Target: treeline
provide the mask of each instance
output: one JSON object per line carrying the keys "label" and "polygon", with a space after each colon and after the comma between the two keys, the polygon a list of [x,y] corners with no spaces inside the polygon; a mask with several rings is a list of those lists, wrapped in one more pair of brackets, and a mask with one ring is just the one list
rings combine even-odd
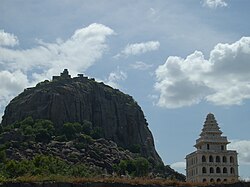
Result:
{"label": "treeline", "polygon": [[78,164],[80,163],[74,165],[70,164],[59,158],[51,156],[40,155],[36,155],[33,159],[29,160],[23,160],[19,161],[13,160],[7,160],[4,162],[0,163],[0,179],[16,178],[22,176],[49,176],[53,175],[79,177],[93,177],[98,175],[102,172],[82,164]]}
{"label": "treeline", "polygon": [[115,172],[120,175],[128,175],[134,177],[138,177],[147,176],[152,166],[150,164],[148,160],[142,157],[138,157],[138,158],[126,160],[121,160],[119,164],[115,164],[113,167]]}
{"label": "treeline", "polygon": [[[96,170],[96,168],[92,168],[83,164],[78,163],[76,164],[70,164],[65,161],[64,160],[54,156],[36,155],[33,159],[29,160],[25,159],[20,161],[12,160],[5,159],[5,161],[0,163],[0,179],[3,178],[7,179],[10,178],[16,178],[22,176],[47,176],[56,175],[60,176],[83,177],[94,177],[103,174],[101,170]],[[121,160],[119,164],[114,164],[114,171],[119,175],[128,175],[134,177],[138,177],[147,176],[150,168],[150,163],[144,158],[140,157],[133,160]]]}
{"label": "treeline", "polygon": [[[92,123],[86,120],[81,123],[66,123],[61,126],[63,127],[60,127],[56,128],[53,123],[49,120],[40,119],[35,121],[32,117],[28,117],[23,120],[24,121],[16,122],[13,124],[5,126],[0,126],[0,133],[9,132],[13,130],[17,131],[14,133],[20,133],[21,135],[24,139],[24,141],[33,141],[47,143],[53,139],[59,141],[69,141],[78,138],[79,135],[84,134],[89,136],[92,138],[96,139],[101,137],[102,135],[102,129],[99,127],[93,127]],[[0,137],[0,143],[3,138],[1,135]]]}

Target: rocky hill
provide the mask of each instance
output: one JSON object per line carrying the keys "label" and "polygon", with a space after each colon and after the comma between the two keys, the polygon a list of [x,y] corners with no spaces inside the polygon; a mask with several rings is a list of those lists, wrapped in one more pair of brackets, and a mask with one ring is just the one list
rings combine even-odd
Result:
{"label": "rocky hill", "polygon": [[158,163],[162,162],[155,149],[152,135],[148,128],[148,126],[143,113],[140,107],[132,97],[108,86],[85,77],[78,77],[74,78],[63,78],[49,82],[39,83],[36,87],[27,89],[22,93],[11,101],[5,110],[2,122],[3,126],[13,123],[17,121],[21,121],[30,116],[34,119],[46,119],[51,120],[58,128],[67,122],[77,122],[82,123],[85,121],[89,121],[94,127],[98,127],[101,129],[103,138],[114,141],[117,145],[127,149],[139,148],[142,156],[151,157]]}
{"label": "rocky hill", "polygon": [[[37,142],[28,148],[26,144],[22,150],[19,146],[9,146],[6,150],[9,157],[14,158],[31,157],[38,153],[47,153],[49,152],[64,158],[70,161],[69,158],[74,157],[76,161],[93,162],[93,164],[104,168],[112,172],[112,164],[116,163],[123,159],[133,158],[135,154],[139,155],[151,161],[155,166],[164,164],[155,149],[153,137],[148,127],[148,124],[140,107],[132,97],[108,86],[102,83],[98,83],[93,79],[89,79],[80,74],[78,77],[71,78],[66,69],[60,76],[54,76],[52,81],[46,81],[39,83],[34,87],[26,89],[9,103],[5,110],[1,125],[3,130],[0,140],[2,144],[14,138],[16,142],[30,139]],[[88,132],[87,134],[96,136],[89,142],[86,148],[86,141],[84,145],[86,149],[82,150],[68,144],[74,145],[79,143],[79,134]],[[50,120],[56,132],[51,134],[45,129],[46,133],[38,134],[40,126],[48,128],[50,123],[36,122],[41,119],[46,120]],[[77,138],[72,138],[68,133],[74,129],[80,129]],[[28,122],[29,126],[19,123],[28,118],[33,119],[32,123]],[[66,137],[59,136],[62,129],[66,129],[63,135]],[[74,122],[81,125],[75,126],[71,127]],[[74,153],[74,156],[70,157],[66,155]],[[33,137],[28,137],[30,132]],[[103,138],[97,141],[93,139]],[[46,142],[46,146],[42,145]],[[67,126],[66,124],[72,124]]]}

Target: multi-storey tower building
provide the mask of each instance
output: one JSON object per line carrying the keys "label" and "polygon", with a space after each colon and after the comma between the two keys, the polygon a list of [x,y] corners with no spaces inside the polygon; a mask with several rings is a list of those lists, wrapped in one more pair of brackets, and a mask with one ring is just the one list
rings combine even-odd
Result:
{"label": "multi-storey tower building", "polygon": [[227,150],[227,145],[229,143],[226,136],[222,136],[222,131],[221,131],[213,114],[209,113],[206,118],[200,137],[196,140],[196,144],[194,146],[197,150],[191,153],[186,156],[186,177],[187,181],[194,182],[229,182],[238,180],[238,171],[237,152],[232,150]]}

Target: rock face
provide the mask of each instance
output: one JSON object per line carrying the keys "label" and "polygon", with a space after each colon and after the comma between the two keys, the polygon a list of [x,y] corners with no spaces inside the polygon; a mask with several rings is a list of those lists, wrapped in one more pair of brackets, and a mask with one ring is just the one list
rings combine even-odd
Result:
{"label": "rock face", "polygon": [[58,127],[62,126],[65,122],[77,122],[81,123],[85,120],[90,121],[94,127],[100,127],[104,139],[114,141],[117,145],[130,150],[133,147],[139,147],[141,155],[147,158],[152,157],[156,163],[162,163],[162,161],[155,149],[152,135],[149,129],[143,113],[140,107],[132,97],[108,86],[102,83],[98,83],[93,79],[89,79],[79,74],[79,77],[71,78],[68,76],[63,77],[61,73],[61,76],[52,81],[45,81],[40,83],[35,87],[27,89],[11,101],[6,108],[2,121],[3,126],[22,120],[29,116],[33,117],[33,119],[49,119]]}

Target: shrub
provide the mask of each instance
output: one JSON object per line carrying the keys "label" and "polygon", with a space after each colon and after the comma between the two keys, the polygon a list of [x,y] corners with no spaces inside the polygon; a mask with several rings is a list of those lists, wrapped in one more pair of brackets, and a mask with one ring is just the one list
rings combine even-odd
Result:
{"label": "shrub", "polygon": [[135,161],[136,172],[136,176],[144,176],[148,174],[150,165],[147,159],[146,159],[142,157],[138,157],[140,158],[136,158]]}
{"label": "shrub", "polygon": [[2,162],[2,163],[6,161],[6,154],[5,150],[1,150],[3,151],[0,151],[0,162]]}
{"label": "shrub", "polygon": [[75,138],[76,137],[76,133],[80,133],[82,129],[81,125],[78,123],[65,123],[62,128],[62,132],[66,137],[69,140],[71,140]]}
{"label": "shrub", "polygon": [[99,127],[95,127],[91,132],[91,136],[92,138],[97,139],[102,137],[102,129]]}
{"label": "shrub", "polygon": [[57,141],[63,142],[67,141],[67,139],[65,135],[59,135],[61,136],[56,136],[54,140]]}
{"label": "shrub", "polygon": [[123,160],[121,160],[119,164],[113,166],[113,170],[119,174],[119,175],[123,175],[127,173],[133,176],[137,177],[146,176],[149,172],[150,165],[148,161],[148,160],[143,157],[139,157],[135,159]]}
{"label": "shrub", "polygon": [[20,122],[20,126],[25,125],[32,126],[34,123],[34,121],[32,117],[30,116],[24,119],[24,120]]}
{"label": "shrub", "polygon": [[84,120],[82,126],[82,132],[85,134],[90,135],[91,133],[92,127],[92,123],[90,121]]}
{"label": "shrub", "polygon": [[140,153],[141,149],[140,145],[138,144],[134,144],[130,146],[129,149],[132,153]]}
{"label": "shrub", "polygon": [[82,143],[88,144],[92,142],[93,142],[93,138],[91,136],[84,134],[80,134],[78,138],[78,141]]}

